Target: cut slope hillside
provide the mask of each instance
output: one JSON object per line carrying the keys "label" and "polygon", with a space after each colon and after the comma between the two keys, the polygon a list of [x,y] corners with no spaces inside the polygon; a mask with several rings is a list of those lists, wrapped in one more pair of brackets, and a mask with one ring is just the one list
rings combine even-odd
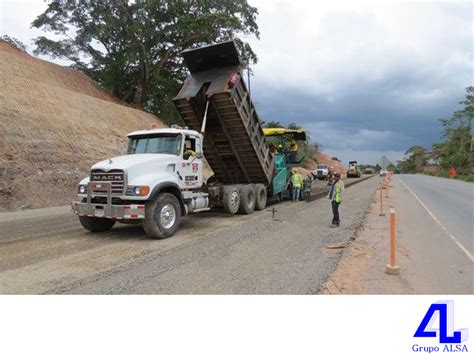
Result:
{"label": "cut slope hillside", "polygon": [[335,171],[339,172],[340,174],[344,174],[346,173],[346,169],[342,163],[341,161],[331,159],[331,156],[328,155],[323,153],[315,153],[315,158],[319,164],[325,164],[333,167]]}
{"label": "cut slope hillside", "polygon": [[127,132],[149,127],[154,123],[161,127],[165,126],[153,115],[127,106],[102,89],[83,73],[35,58],[0,39],[0,211],[5,211],[67,204],[74,195],[77,182],[89,173],[90,166],[95,162],[119,154],[124,150]]}

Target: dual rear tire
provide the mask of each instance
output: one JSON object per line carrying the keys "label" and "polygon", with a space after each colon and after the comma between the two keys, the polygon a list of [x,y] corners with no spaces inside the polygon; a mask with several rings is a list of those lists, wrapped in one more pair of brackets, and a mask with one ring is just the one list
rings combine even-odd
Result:
{"label": "dual rear tire", "polygon": [[235,214],[238,212],[242,214],[251,214],[255,210],[262,210],[266,207],[267,199],[267,192],[265,186],[262,184],[248,184],[250,185],[232,186],[228,186],[224,188],[223,203],[224,210],[228,213]]}

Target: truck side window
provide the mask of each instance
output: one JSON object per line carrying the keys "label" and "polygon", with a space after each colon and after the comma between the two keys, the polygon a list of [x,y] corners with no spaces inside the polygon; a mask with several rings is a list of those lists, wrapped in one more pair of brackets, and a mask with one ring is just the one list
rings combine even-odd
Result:
{"label": "truck side window", "polygon": [[195,138],[194,138],[187,136],[186,135],[185,142],[183,157],[184,159],[188,159],[191,157],[195,157],[196,155],[196,142]]}

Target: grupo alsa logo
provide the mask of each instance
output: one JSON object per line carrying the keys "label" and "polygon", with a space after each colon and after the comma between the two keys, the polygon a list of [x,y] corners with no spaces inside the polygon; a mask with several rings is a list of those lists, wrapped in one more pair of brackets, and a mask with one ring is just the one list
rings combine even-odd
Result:
{"label": "grupo alsa logo", "polygon": [[[439,344],[427,346],[425,346],[414,344],[411,349],[415,352],[431,353],[436,352],[469,352],[467,345],[462,343],[468,340],[468,328],[462,328],[454,331],[454,301],[438,301],[438,302],[431,304],[414,335],[415,338],[437,338]],[[436,328],[436,324],[438,324],[439,328]]]}

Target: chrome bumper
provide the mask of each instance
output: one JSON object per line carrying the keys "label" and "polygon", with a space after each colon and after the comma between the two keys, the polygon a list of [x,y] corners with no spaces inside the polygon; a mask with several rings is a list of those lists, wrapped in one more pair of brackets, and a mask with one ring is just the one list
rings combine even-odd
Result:
{"label": "chrome bumper", "polygon": [[[86,202],[71,201],[72,212],[79,216],[114,219],[131,219],[133,220],[145,218],[145,204],[116,205],[112,204],[111,184],[106,182],[102,183],[97,183],[93,182],[88,184],[87,189],[87,198]],[[92,203],[91,198],[96,197],[107,197],[107,204],[100,204]]]}

